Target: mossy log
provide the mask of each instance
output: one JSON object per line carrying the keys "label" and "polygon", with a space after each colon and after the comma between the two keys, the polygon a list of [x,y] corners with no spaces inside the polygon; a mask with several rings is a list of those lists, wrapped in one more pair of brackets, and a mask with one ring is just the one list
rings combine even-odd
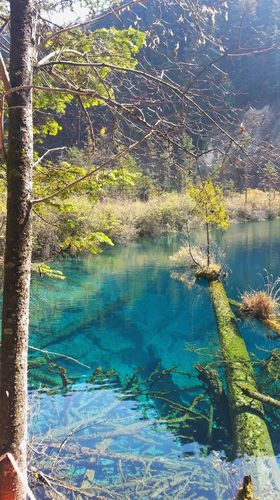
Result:
{"label": "mossy log", "polygon": [[275,333],[279,335],[280,335],[280,318],[278,315],[278,317],[270,319],[263,320],[263,322],[266,327],[270,329]]}
{"label": "mossy log", "polygon": [[239,310],[242,309],[242,303],[233,299],[228,298],[228,299],[230,305],[235,307],[239,309]]}
{"label": "mossy log", "polygon": [[[280,497],[280,479],[279,468],[275,458],[271,441],[264,417],[264,410],[261,402],[245,394],[239,385],[244,385],[252,391],[258,392],[250,359],[245,343],[238,330],[235,323],[235,317],[232,311],[222,283],[218,281],[210,281],[211,296],[216,316],[221,345],[224,359],[228,391],[228,396],[233,433],[234,451],[236,456],[245,457],[240,459],[240,466],[245,471],[253,476],[257,496],[267,500],[273,500]],[[245,488],[242,496],[236,498],[252,499],[253,491]]]}
{"label": "mossy log", "polygon": [[28,368],[29,370],[39,368],[47,365],[47,361],[46,357],[40,356],[39,357],[35,357],[29,358],[28,363]]}
{"label": "mossy log", "polygon": [[227,382],[235,451],[235,455],[240,456],[248,455],[251,456],[274,456],[274,454],[268,430],[264,418],[264,410],[261,402],[251,398],[244,394],[239,384],[245,383],[250,390],[257,391],[252,365],[244,341],[236,327],[234,314],[231,310],[227,296],[222,283],[218,281],[211,281],[209,285],[213,304],[216,316],[218,328],[225,364]]}
{"label": "mossy log", "polygon": [[29,379],[31,385],[36,385],[41,384],[44,386],[57,387],[61,386],[61,379],[59,376],[50,374],[45,372],[45,371],[38,369],[33,369],[31,370]]}

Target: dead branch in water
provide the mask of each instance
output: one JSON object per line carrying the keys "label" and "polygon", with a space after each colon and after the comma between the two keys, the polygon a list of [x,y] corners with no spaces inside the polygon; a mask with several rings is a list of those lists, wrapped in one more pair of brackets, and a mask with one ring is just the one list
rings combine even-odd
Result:
{"label": "dead branch in water", "polygon": [[238,384],[238,385],[244,394],[263,403],[268,404],[277,408],[280,409],[280,401],[273,398],[267,395],[265,395],[261,393],[256,390],[253,390],[247,387],[246,384]]}

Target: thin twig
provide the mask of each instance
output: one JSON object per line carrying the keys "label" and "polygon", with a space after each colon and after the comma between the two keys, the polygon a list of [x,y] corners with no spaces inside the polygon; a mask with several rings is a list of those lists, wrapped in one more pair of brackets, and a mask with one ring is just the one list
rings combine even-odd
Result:
{"label": "thin twig", "polygon": [[35,163],[34,161],[34,167],[41,163],[41,162],[45,156],[54,151],[63,150],[68,149],[68,146],[61,146],[63,147],[58,147],[49,149],[44,153],[43,154]]}
{"label": "thin twig", "polygon": [[91,369],[91,367],[87,365],[82,363],[76,359],[70,356],[65,355],[57,352],[53,352],[42,349],[29,345],[28,347],[29,349],[41,352],[45,354],[58,356],[59,357],[70,360],[88,369]]}

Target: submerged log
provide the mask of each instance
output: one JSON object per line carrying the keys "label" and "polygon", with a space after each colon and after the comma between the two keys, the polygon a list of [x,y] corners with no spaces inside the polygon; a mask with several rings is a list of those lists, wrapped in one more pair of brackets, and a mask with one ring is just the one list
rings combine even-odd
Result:
{"label": "submerged log", "polygon": [[198,378],[206,385],[208,394],[210,398],[209,420],[207,436],[208,443],[211,443],[213,431],[214,429],[214,434],[218,431],[221,436],[221,431],[226,434],[224,437],[226,441],[231,432],[231,427],[230,423],[228,399],[223,387],[218,371],[208,366],[206,367],[200,364],[194,366],[199,373]]}
{"label": "submerged log", "polygon": [[32,370],[29,377],[31,385],[36,384],[34,385],[41,384],[45,387],[48,386],[53,387],[57,387],[61,386],[61,381],[59,377],[60,376],[53,375],[45,372],[39,369],[32,369]]}
{"label": "submerged log", "polygon": [[207,366],[207,368],[200,364],[196,364],[195,368],[199,373],[198,378],[207,385],[208,389],[208,393],[213,403],[219,405],[222,399],[223,403],[225,395],[223,390],[222,383],[220,379],[217,371]]}
{"label": "submerged log", "polygon": [[31,369],[41,368],[40,367],[48,365],[47,364],[47,360],[46,358],[42,356],[37,356],[39,357],[33,357],[28,360],[28,367],[29,371]]}
{"label": "submerged log", "polygon": [[257,391],[256,383],[254,377],[253,370],[249,355],[246,348],[245,343],[238,330],[235,323],[235,318],[231,310],[227,296],[222,283],[218,281],[210,281],[210,288],[211,296],[216,316],[218,328],[225,364],[227,382],[234,441],[235,453],[238,456],[274,456],[274,454],[268,430],[264,418],[264,412],[262,403],[247,396],[240,387],[239,383],[245,383],[250,390]]}

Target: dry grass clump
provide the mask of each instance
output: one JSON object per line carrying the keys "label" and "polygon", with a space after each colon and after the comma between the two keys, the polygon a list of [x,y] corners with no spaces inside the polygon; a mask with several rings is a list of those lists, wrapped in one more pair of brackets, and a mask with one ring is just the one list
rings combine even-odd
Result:
{"label": "dry grass clump", "polygon": [[263,320],[269,319],[275,315],[278,309],[278,303],[270,294],[265,291],[254,291],[252,292],[247,292],[242,295],[242,310],[247,314],[258,319]]}
{"label": "dry grass clump", "polygon": [[263,278],[264,284],[264,290],[258,291],[253,290],[249,292],[245,292],[242,296],[242,310],[247,314],[260,320],[265,320],[274,318],[279,315],[280,303],[280,277],[275,279],[273,275],[268,273],[269,272],[264,268],[264,274],[260,276]]}

